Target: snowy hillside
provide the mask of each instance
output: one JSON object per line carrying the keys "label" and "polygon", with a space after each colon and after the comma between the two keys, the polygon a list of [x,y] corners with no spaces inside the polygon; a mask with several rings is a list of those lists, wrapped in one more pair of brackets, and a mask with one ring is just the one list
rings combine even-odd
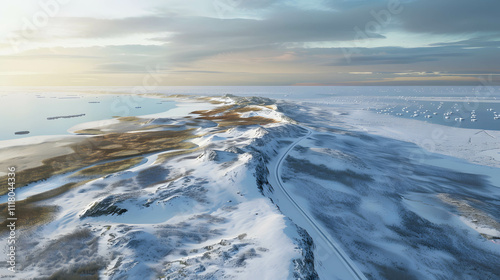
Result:
{"label": "snowy hillside", "polygon": [[[212,118],[211,112],[205,114],[205,118],[197,119],[201,113],[188,118],[147,120],[148,125],[159,125],[155,129],[186,129],[194,132],[188,149],[177,149],[146,154],[126,168],[116,172],[106,172],[113,164],[124,160],[111,160],[105,165],[91,166],[53,177],[44,182],[29,184],[23,198],[44,195],[49,199],[33,200],[36,206],[56,206],[57,210],[47,224],[37,227],[23,228],[18,244],[18,279],[69,279],[74,276],[83,279],[310,279],[318,278],[314,268],[313,242],[306,231],[298,227],[277,208],[259,189],[267,177],[262,172],[266,155],[262,153],[263,139],[270,133],[277,139],[283,134],[293,138],[303,132],[299,129],[284,123],[268,124],[266,130],[252,121],[274,123],[275,119],[281,122],[282,114],[266,107],[262,100],[249,100],[253,108],[241,106],[244,116],[239,120],[233,117],[224,119]],[[80,185],[58,195],[49,195],[68,182],[80,182]],[[105,130],[111,132],[123,130],[123,124],[107,124]],[[228,108],[234,105],[233,101],[224,103],[224,110],[213,114],[223,116]],[[129,125],[137,130],[137,123]],[[2,275],[10,274],[2,268]],[[106,149],[115,148],[107,144]]]}
{"label": "snowy hillside", "polygon": [[[341,128],[340,112],[326,112],[307,106],[255,97],[186,98],[176,97],[187,104],[197,102],[195,112],[179,111],[174,115],[161,114],[82,125],[72,130],[79,134],[64,140],[54,139],[8,148],[41,159],[37,164],[27,164],[24,157],[14,158],[33,178],[17,190],[19,208],[26,222],[19,230],[16,279],[495,279],[500,277],[500,224],[497,216],[500,211],[500,176],[497,168],[474,165],[459,159],[428,153],[424,160],[415,160],[413,156],[422,152],[422,148],[411,143]],[[58,152],[56,157],[49,159],[44,151],[49,148]],[[0,267],[0,275],[13,275],[4,267]],[[3,214],[7,197],[3,195],[0,199]],[[0,247],[5,248],[6,238],[0,238]]]}

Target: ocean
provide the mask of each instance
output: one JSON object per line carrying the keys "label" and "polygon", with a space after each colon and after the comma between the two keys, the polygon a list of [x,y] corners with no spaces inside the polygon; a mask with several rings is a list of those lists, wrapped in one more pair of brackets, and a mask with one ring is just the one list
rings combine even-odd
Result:
{"label": "ocean", "polygon": [[[392,86],[369,87],[301,86],[229,86],[157,87],[148,92],[167,95],[178,94],[211,96],[229,94],[243,96],[258,96],[286,100],[325,104],[335,107],[348,107],[363,110],[367,110],[402,118],[409,118],[442,125],[477,129],[500,130],[500,87],[478,85],[474,87],[420,87],[410,86],[402,87]],[[4,140],[43,135],[61,135],[68,134],[67,130],[78,124],[93,121],[109,119],[119,116],[138,116],[159,113],[175,108],[175,102],[152,98],[146,98],[124,93],[129,93],[133,91],[131,87],[49,87],[27,88],[17,87],[15,88],[0,88],[0,116],[2,120],[0,124],[0,140]],[[15,132],[29,131],[29,134],[15,134]]]}
{"label": "ocean", "polygon": [[38,92],[18,92],[0,93],[0,117],[2,121],[0,125],[0,141],[33,136],[52,135],[67,135],[69,129],[77,124],[101,120],[111,119],[115,117],[136,116],[159,113],[176,107],[175,102],[152,98],[147,98],[123,94],[87,94],[79,92],[63,92],[49,91],[45,90]]}

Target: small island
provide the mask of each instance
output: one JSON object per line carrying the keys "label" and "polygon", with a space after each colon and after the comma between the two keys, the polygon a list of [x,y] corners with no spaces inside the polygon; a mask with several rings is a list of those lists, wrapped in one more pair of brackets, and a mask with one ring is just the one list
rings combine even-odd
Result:
{"label": "small island", "polygon": [[79,114],[75,115],[71,115],[63,116],[47,117],[47,120],[54,120],[62,118],[72,118],[85,116],[87,114]]}

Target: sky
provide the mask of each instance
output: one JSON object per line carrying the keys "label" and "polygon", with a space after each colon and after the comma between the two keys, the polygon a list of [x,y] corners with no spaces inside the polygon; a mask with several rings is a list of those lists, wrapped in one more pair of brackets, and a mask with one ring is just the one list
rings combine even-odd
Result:
{"label": "sky", "polygon": [[485,81],[493,85],[500,85],[500,1],[496,0],[298,0],[151,0],[147,1],[115,0],[22,0],[4,2],[0,14],[0,86],[126,86],[149,85],[177,86],[274,85],[479,85]]}

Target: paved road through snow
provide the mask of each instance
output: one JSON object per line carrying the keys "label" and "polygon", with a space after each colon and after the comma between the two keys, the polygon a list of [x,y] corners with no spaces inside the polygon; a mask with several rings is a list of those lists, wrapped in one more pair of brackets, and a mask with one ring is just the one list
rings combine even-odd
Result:
{"label": "paved road through snow", "polygon": [[280,175],[281,166],[291,150],[299,143],[313,134],[312,131],[306,128],[308,131],[306,135],[294,141],[286,150],[281,152],[277,159],[271,163],[273,167],[270,171],[271,175],[270,177],[271,185],[279,187],[274,188],[279,207],[289,217],[300,226],[306,229],[313,239],[315,243],[315,267],[321,279],[361,279],[365,280],[366,278],[347,255],[322,227],[312,218],[310,214],[299,205],[288,192],[285,187]]}

